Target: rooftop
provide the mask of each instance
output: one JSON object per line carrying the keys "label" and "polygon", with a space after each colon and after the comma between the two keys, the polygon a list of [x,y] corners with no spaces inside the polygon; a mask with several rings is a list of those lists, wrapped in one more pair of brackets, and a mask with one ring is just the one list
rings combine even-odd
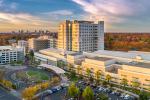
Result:
{"label": "rooftop", "polygon": [[84,54],[81,52],[78,52],[74,53],[70,54],[70,55],[75,56]]}
{"label": "rooftop", "polygon": [[7,49],[12,50],[12,46],[0,46],[0,50],[6,50]]}
{"label": "rooftop", "polygon": [[96,60],[101,61],[113,60],[111,59],[113,58],[101,57],[87,57],[87,58]]}
{"label": "rooftop", "polygon": [[75,52],[71,51],[66,51],[62,49],[49,48],[48,49],[40,50],[40,52],[50,52],[60,54],[64,54],[62,55],[67,54],[71,54]]}
{"label": "rooftop", "polygon": [[129,51],[129,52],[113,51],[103,50],[98,50],[100,51],[93,52],[93,54],[103,56],[107,56],[112,58],[115,57],[119,58],[132,59],[136,59],[137,56],[140,56],[141,57],[141,61],[142,60],[150,61],[150,52],[146,52],[148,53],[137,51],[139,52],[135,51],[137,52],[133,51],[135,52],[131,51],[133,52]]}
{"label": "rooftop", "polygon": [[134,62],[125,64],[126,65],[134,66],[144,68],[150,68],[150,63],[137,62]]}

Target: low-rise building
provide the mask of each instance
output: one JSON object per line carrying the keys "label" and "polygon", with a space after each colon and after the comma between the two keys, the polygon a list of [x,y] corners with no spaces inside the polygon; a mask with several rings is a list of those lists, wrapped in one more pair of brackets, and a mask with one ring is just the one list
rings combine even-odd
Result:
{"label": "low-rise building", "polygon": [[0,46],[0,64],[6,64],[10,63],[14,61],[17,62],[15,61],[20,61],[24,60],[24,50],[25,49],[16,47],[10,46]]}
{"label": "low-rise building", "polygon": [[[135,83],[139,84],[139,87],[142,88],[146,89],[150,89],[150,53],[146,52],[139,52],[131,51],[127,52],[111,51],[107,51],[101,50],[91,53],[85,52],[83,53],[84,57],[84,61],[82,58],[82,64],[80,65],[82,68],[82,73],[83,75],[87,75],[87,69],[89,69],[92,76],[95,77],[97,71],[99,71],[101,74],[101,78],[104,79],[105,79],[106,76],[109,75],[112,77],[111,82],[116,83],[121,83],[122,79],[127,79],[128,83],[129,86],[133,86],[134,82]],[[75,64],[74,59],[73,61],[69,56],[67,60],[69,64],[70,62]],[[76,57],[76,55],[71,55],[73,56]],[[80,58],[77,59],[80,60]]]}
{"label": "low-rise building", "polygon": [[38,39],[32,38],[28,40],[28,46],[29,50],[38,51],[40,50],[49,48],[49,40],[47,39],[39,39],[41,38]]}
{"label": "low-rise building", "polygon": [[66,59],[66,58],[68,54],[72,54],[75,52],[69,51],[65,51],[61,49],[49,48],[48,49],[40,50],[40,51],[35,53],[35,56],[36,60],[41,62],[41,63],[53,65],[57,65],[58,60],[59,61],[62,61],[67,62]]}

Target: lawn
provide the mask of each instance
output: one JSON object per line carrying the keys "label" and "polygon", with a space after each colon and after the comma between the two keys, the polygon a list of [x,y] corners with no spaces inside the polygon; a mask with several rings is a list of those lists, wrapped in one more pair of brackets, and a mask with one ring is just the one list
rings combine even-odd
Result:
{"label": "lawn", "polygon": [[37,71],[36,71],[31,70],[27,71],[27,74],[32,78],[36,78],[40,80],[48,80],[49,78],[49,76],[45,73],[44,73]]}

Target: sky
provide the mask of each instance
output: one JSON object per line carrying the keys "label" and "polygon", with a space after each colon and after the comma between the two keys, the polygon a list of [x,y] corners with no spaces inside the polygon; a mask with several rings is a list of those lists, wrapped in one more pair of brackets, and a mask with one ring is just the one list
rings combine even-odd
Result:
{"label": "sky", "polygon": [[0,0],[0,32],[3,32],[16,31],[21,29],[26,30],[42,30],[57,31],[59,23],[65,20],[88,20],[93,21],[104,20],[105,22],[105,31],[108,32],[150,32],[150,2],[147,0]]}

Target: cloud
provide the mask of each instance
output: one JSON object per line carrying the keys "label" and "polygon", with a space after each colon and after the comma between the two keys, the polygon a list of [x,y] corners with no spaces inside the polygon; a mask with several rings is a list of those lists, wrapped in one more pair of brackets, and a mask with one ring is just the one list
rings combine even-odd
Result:
{"label": "cloud", "polygon": [[51,23],[46,20],[43,20],[42,18],[35,16],[32,15],[27,13],[14,13],[16,14],[12,13],[8,13],[0,12],[0,30],[5,31],[9,31],[9,29],[13,30],[24,29],[28,29],[32,30],[39,29],[49,29],[50,26],[51,28]]}
{"label": "cloud", "polygon": [[98,19],[96,20],[104,18],[107,21],[105,22],[115,23],[119,23],[119,22],[121,23],[127,20],[128,18],[129,17],[136,16],[140,14],[145,11],[145,12],[149,11],[147,10],[150,5],[150,3],[146,2],[148,0],[71,0],[74,2],[78,4],[82,7],[84,11],[88,13],[91,16],[95,16],[92,18]]}
{"label": "cloud", "polygon": [[[87,20],[91,20],[95,21],[100,20],[104,20],[106,25],[106,30],[104,31],[129,31],[133,32],[138,31],[149,31],[149,27],[150,23],[149,24],[150,18],[150,13],[148,13],[150,9],[150,2],[149,2],[146,0],[72,0],[72,1],[81,6],[81,7],[85,13],[84,19]],[[146,30],[143,30],[144,29]]]}
{"label": "cloud", "polygon": [[55,15],[64,16],[68,16],[73,14],[73,12],[69,10],[55,10],[57,11],[46,12],[43,14],[51,15]]}

